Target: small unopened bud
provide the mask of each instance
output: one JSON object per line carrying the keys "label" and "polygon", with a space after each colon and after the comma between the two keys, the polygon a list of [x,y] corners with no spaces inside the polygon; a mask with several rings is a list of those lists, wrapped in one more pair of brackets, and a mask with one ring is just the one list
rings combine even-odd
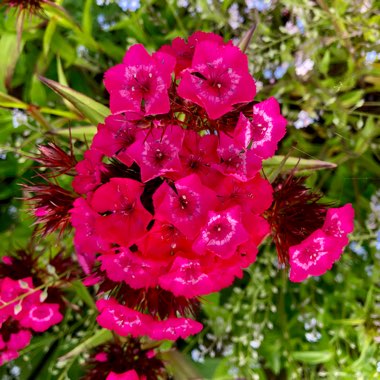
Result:
{"label": "small unopened bud", "polygon": [[21,302],[17,304],[14,306],[14,314],[17,315],[21,312],[22,308]]}

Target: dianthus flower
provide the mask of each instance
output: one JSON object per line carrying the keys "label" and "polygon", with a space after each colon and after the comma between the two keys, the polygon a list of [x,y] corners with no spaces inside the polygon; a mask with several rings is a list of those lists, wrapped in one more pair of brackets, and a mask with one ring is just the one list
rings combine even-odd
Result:
{"label": "dianthus flower", "polygon": [[[20,351],[29,345],[33,335],[46,331],[51,327],[61,322],[63,318],[62,312],[64,307],[59,289],[51,287],[47,288],[47,293],[44,293],[36,287],[41,284],[41,273],[38,273],[37,262],[30,253],[23,251],[18,251],[13,257],[7,256],[3,256],[0,266],[0,365],[17,358]],[[59,255],[50,264],[60,267],[66,263]]]}
{"label": "dianthus flower", "polygon": [[[193,319],[197,314],[200,297],[230,286],[256,258],[259,244],[271,232],[278,250],[280,263],[290,264],[290,280],[301,281],[311,275],[322,275],[340,256],[352,229],[352,208],[327,209],[327,205],[319,203],[320,197],[309,192],[301,179],[278,180],[273,186],[261,174],[263,160],[273,156],[285,133],[287,121],[281,114],[279,104],[273,97],[255,104],[255,82],[249,72],[247,57],[239,48],[211,33],[196,32],[186,40],[179,38],[150,56],[141,44],[130,47],[122,63],[106,71],[104,82],[110,96],[111,115],[102,123],[82,161],[65,160],[60,166],[71,172],[75,164],[76,175],[74,179],[70,214],[75,233],[74,242],[80,264],[90,277],[86,284],[97,284],[98,324],[124,337],[149,336],[153,340],[185,338],[200,331],[203,325]],[[133,367],[107,371],[109,378],[133,378],[141,374],[132,373]],[[40,207],[45,206],[45,199],[36,204]]]}
{"label": "dianthus flower", "polygon": [[328,205],[320,202],[322,195],[313,192],[304,185],[305,177],[295,177],[291,175],[283,181],[279,181],[275,187],[273,204],[267,212],[268,219],[272,228],[272,234],[277,247],[280,263],[289,263],[290,269],[290,281],[300,282],[311,276],[319,276],[331,269],[333,264],[339,259],[349,241],[347,235],[353,231],[353,224],[354,212],[351,203],[339,208],[328,208]]}

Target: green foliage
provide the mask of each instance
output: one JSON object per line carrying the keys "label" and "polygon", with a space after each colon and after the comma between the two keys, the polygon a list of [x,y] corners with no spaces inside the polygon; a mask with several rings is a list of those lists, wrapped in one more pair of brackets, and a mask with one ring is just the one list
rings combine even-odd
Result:
{"label": "green foliage", "polygon": [[[237,40],[253,25],[257,27],[247,49],[251,70],[260,87],[257,100],[273,95],[279,99],[284,114],[289,121],[287,136],[280,146],[279,155],[266,162],[264,171],[271,179],[279,173],[274,170],[287,154],[293,157],[282,163],[281,171],[298,163],[298,170],[309,173],[309,184],[325,193],[325,201],[353,202],[356,213],[356,223],[351,245],[333,270],[320,278],[312,278],[301,284],[289,284],[286,271],[278,268],[274,246],[263,245],[257,261],[233,287],[204,298],[201,316],[205,328],[200,335],[178,345],[183,355],[166,355],[178,380],[190,378],[194,366],[205,379],[230,379],[238,377],[249,379],[379,379],[380,293],[378,281],[380,273],[380,243],[376,233],[380,229],[379,198],[375,196],[380,180],[380,58],[370,63],[365,55],[372,50],[378,53],[380,1],[306,0],[279,0],[267,11],[246,10],[248,2],[236,1],[242,19],[234,30],[231,20],[232,1],[191,0],[186,8],[183,1],[142,0],[139,10],[122,12],[115,0],[106,6],[98,6],[95,1],[58,0],[44,5],[42,14],[24,17],[22,29],[15,10],[0,9],[0,257],[17,248],[26,247],[33,231],[32,220],[20,199],[26,195],[20,186],[35,175],[31,158],[39,143],[55,140],[68,150],[70,135],[77,150],[83,151],[96,131],[96,126],[108,113],[106,92],[102,83],[103,72],[121,60],[126,49],[134,43],[142,43],[152,51],[177,36],[185,37],[196,30],[212,31]],[[110,335],[97,327],[93,301],[88,289],[75,281],[68,291],[69,302],[82,308],[80,312],[69,308],[63,323],[50,332],[34,338],[20,359],[0,368],[0,378],[11,379],[14,365],[22,370],[18,379],[78,379],[83,373],[83,364],[87,349],[107,340]],[[72,253],[72,241],[54,236],[40,241],[39,250],[53,256],[62,249]],[[302,109],[313,119],[307,128],[295,129]],[[308,59],[313,63],[310,71],[302,64]],[[302,21],[304,30],[294,29],[298,20]],[[275,70],[280,67],[286,68],[282,76]]]}

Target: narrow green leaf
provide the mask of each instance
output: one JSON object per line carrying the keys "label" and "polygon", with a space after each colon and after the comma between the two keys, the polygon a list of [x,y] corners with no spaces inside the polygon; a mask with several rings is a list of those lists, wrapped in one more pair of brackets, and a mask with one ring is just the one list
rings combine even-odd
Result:
{"label": "narrow green leaf", "polygon": [[[59,83],[64,86],[69,87],[69,85],[65,75],[63,69],[60,57],[57,57],[57,70]],[[63,101],[66,106],[70,111],[77,112],[76,108],[74,106],[71,102],[64,98]]]}
{"label": "narrow green leaf", "polygon": [[333,353],[330,351],[297,351],[292,354],[294,360],[309,364],[316,364],[325,363],[329,361],[333,358]]}
{"label": "narrow green leaf", "polygon": [[62,26],[74,32],[76,36],[81,43],[85,45],[89,48],[93,50],[98,50],[99,47],[96,41],[88,34],[83,32],[79,25],[75,21],[67,12],[64,8],[59,5],[52,2],[48,2],[43,5],[44,10],[48,15],[50,17],[55,17],[58,23]]}
{"label": "narrow green leaf", "polygon": [[79,297],[91,308],[95,310],[96,310],[96,307],[93,298],[90,294],[86,286],[85,287],[81,281],[74,281],[72,284],[72,286],[76,292]]}
{"label": "narrow green leaf", "polygon": [[28,108],[28,104],[23,102],[22,101],[3,92],[0,92],[0,107],[11,108],[27,109]]}
{"label": "narrow green leaf", "polygon": [[43,83],[49,87],[59,95],[65,99],[69,100],[73,104],[77,110],[83,114],[89,121],[95,124],[101,123],[108,116],[110,112],[108,108],[83,94],[72,89],[59,83],[41,76],[39,78]]}
{"label": "narrow green leaf", "polygon": [[378,134],[378,127],[375,123],[373,117],[368,117],[365,124],[364,128],[360,131],[356,140],[355,148],[354,150],[357,155],[361,155],[365,153],[372,142],[373,138],[377,136]]}
{"label": "narrow green leaf", "polygon": [[[333,169],[337,166],[335,163],[324,161],[312,159],[306,159],[294,157],[289,157],[283,165],[283,171],[290,170],[296,168],[294,172],[300,172],[308,170],[312,170]],[[279,164],[281,164],[285,156],[277,155],[263,161],[263,168],[277,168]]]}
{"label": "narrow green leaf", "polygon": [[77,356],[83,352],[90,349],[102,344],[106,342],[112,338],[112,332],[109,330],[103,329],[99,329],[101,330],[96,331],[93,336],[92,336],[83,342],[81,343],[72,350],[67,353],[63,356],[59,358],[59,361],[62,362],[66,361],[71,358]]}
{"label": "narrow green leaf", "polygon": [[329,68],[330,64],[330,50],[326,50],[320,63],[319,66],[320,71],[325,75],[329,74],[328,73]]}
{"label": "narrow green leaf", "polygon": [[90,141],[93,138],[97,131],[97,127],[92,125],[90,126],[74,127],[70,129],[61,129],[56,131],[57,134],[68,137],[70,136],[79,140],[85,141],[86,140]]}
{"label": "narrow green leaf", "polygon": [[364,90],[352,90],[354,91],[347,92],[342,95],[339,99],[342,106],[346,108],[350,108],[354,106],[363,98],[364,94]]}
{"label": "narrow green leaf", "polygon": [[245,52],[247,49],[252,39],[252,38],[257,26],[257,24],[255,25],[253,25],[245,34],[239,42],[238,47],[242,50],[240,51]]}
{"label": "narrow green leaf", "polygon": [[58,109],[54,109],[47,107],[41,107],[40,110],[41,114],[42,113],[59,116],[63,117],[67,119],[73,120],[79,120],[83,118],[77,113],[70,112],[65,110]]}
{"label": "narrow green leaf", "polygon": [[93,16],[91,12],[93,3],[93,0],[86,0],[85,3],[83,10],[82,24],[82,28],[85,34],[91,36],[92,32],[92,28]]}
{"label": "narrow green leaf", "polygon": [[23,40],[19,45],[17,38],[17,33],[2,33],[0,40],[0,49],[1,53],[0,66],[0,91],[4,91],[10,86],[14,70],[19,57],[22,50],[23,44]]}
{"label": "narrow green leaf", "polygon": [[52,18],[49,22],[45,30],[45,32],[43,38],[43,51],[45,58],[48,54],[50,49],[52,38],[56,30],[57,22],[55,18]]}
{"label": "narrow green leaf", "polygon": [[29,93],[31,103],[37,105],[42,105],[46,104],[47,100],[47,98],[46,89],[38,79],[37,75],[33,75],[31,82],[30,91],[30,95]]}
{"label": "narrow green leaf", "polygon": [[353,318],[351,319],[341,319],[333,320],[332,323],[340,325],[344,325],[353,326],[362,325],[367,321],[364,319],[357,318]]}

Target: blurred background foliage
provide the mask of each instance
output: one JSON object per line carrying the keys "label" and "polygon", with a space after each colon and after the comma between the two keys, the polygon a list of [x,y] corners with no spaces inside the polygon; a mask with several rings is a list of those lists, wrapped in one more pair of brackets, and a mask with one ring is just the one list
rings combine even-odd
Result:
{"label": "blurred background foliage", "polygon": [[[309,172],[308,184],[324,192],[326,200],[341,204],[352,201],[356,212],[355,231],[341,261],[322,278],[311,278],[300,285],[288,282],[286,271],[278,267],[274,246],[263,244],[257,263],[246,271],[244,278],[225,291],[205,297],[200,318],[206,327],[199,336],[177,344],[188,366],[195,366],[204,379],[380,379],[380,293],[379,289],[380,255],[380,2],[375,0],[248,0],[244,1],[190,0],[167,1],[151,0],[58,0],[53,4],[46,1],[40,14],[21,18],[15,9],[0,5],[0,254],[28,246],[33,229],[20,185],[35,175],[35,163],[32,158],[38,144],[53,140],[70,149],[70,131],[75,151],[80,155],[97,129],[92,119],[84,116],[40,81],[40,76],[55,80],[107,105],[108,96],[102,83],[103,72],[121,60],[127,48],[135,43],[142,43],[151,51],[179,36],[185,37],[197,30],[211,31],[237,41],[254,24],[256,29],[247,50],[251,71],[257,81],[258,101],[273,95],[278,99],[289,122],[287,135],[277,153],[327,161],[338,165],[335,169]],[[64,322],[51,333],[36,337],[20,359],[0,369],[1,379],[80,379],[86,349],[110,338],[96,327],[94,307],[88,292],[80,283],[74,283],[68,295],[70,302],[83,308],[82,312],[68,311]],[[58,239],[55,235],[33,244],[44,258],[63,250],[70,254],[73,248],[69,237]],[[177,379],[188,379],[181,372],[173,361],[172,367]]]}

